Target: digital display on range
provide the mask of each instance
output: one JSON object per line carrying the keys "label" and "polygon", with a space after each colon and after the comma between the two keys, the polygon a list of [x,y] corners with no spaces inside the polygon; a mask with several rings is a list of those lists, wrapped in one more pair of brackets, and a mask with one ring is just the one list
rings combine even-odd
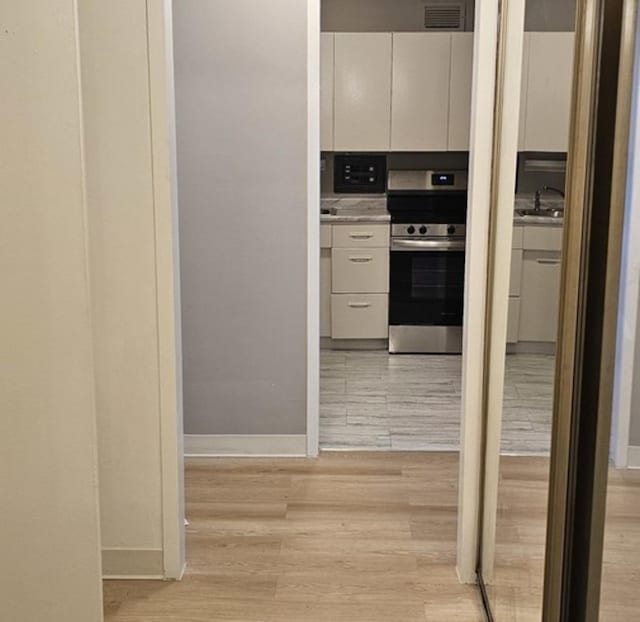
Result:
{"label": "digital display on range", "polygon": [[432,181],[431,179],[432,186],[453,186],[455,183],[455,175],[452,173],[436,173],[432,175]]}

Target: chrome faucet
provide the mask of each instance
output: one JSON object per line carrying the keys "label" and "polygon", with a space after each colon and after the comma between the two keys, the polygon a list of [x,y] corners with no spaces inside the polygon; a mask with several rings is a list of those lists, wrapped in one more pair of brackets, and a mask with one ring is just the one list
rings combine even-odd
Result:
{"label": "chrome faucet", "polygon": [[557,188],[550,186],[544,186],[537,189],[535,193],[534,206],[535,211],[541,211],[541,193],[543,192],[550,191],[554,192],[558,194],[563,198],[565,198],[565,192]]}

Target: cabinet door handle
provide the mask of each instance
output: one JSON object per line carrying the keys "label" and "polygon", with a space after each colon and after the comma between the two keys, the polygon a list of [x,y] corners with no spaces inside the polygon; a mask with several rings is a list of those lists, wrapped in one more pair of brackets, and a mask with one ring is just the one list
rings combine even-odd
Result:
{"label": "cabinet door handle", "polygon": [[536,259],[537,264],[548,265],[558,265],[561,263],[560,260],[554,259]]}
{"label": "cabinet door handle", "polygon": [[368,239],[373,238],[374,234],[370,232],[360,232],[362,233],[351,232],[350,234],[349,232],[349,237],[353,239]]}
{"label": "cabinet door handle", "polygon": [[367,308],[371,307],[371,303],[365,302],[350,302],[349,301],[348,306],[352,308]]}
{"label": "cabinet door handle", "polygon": [[357,263],[363,263],[370,262],[374,259],[373,258],[372,256],[349,256],[349,261]]}

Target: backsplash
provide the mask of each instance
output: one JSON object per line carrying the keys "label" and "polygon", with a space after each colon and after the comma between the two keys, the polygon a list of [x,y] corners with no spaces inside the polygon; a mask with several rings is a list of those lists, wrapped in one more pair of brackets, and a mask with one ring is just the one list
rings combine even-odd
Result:
{"label": "backsplash", "polygon": [[[564,190],[566,177],[566,153],[543,153],[521,152],[518,156],[518,168],[516,184],[516,195],[521,196],[533,195],[536,190],[545,186],[549,186]],[[385,155],[387,163],[387,170],[438,169],[468,169],[469,152],[451,152],[405,153],[394,152],[379,155]],[[334,172],[335,152],[322,152],[321,157],[321,192],[323,196],[335,195],[334,186]]]}
{"label": "backsplash", "polygon": [[[440,169],[468,169],[468,152],[443,152],[411,153],[393,152],[384,154],[375,154],[386,156],[387,170]],[[334,187],[334,168],[335,152],[322,152],[321,157],[321,193],[326,196],[335,194]]]}

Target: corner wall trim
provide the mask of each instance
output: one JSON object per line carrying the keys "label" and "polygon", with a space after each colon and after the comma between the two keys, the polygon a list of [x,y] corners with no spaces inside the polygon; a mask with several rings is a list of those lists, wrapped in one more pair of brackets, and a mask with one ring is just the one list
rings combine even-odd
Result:
{"label": "corner wall trim", "polygon": [[164,579],[164,558],[162,549],[121,549],[102,549],[102,571],[104,579]]}
{"label": "corner wall trim", "polygon": [[635,469],[640,469],[640,446],[629,446],[628,449],[627,459],[628,465],[627,463],[628,468]]}
{"label": "corner wall trim", "polygon": [[185,457],[307,457],[307,442],[306,435],[185,435]]}

